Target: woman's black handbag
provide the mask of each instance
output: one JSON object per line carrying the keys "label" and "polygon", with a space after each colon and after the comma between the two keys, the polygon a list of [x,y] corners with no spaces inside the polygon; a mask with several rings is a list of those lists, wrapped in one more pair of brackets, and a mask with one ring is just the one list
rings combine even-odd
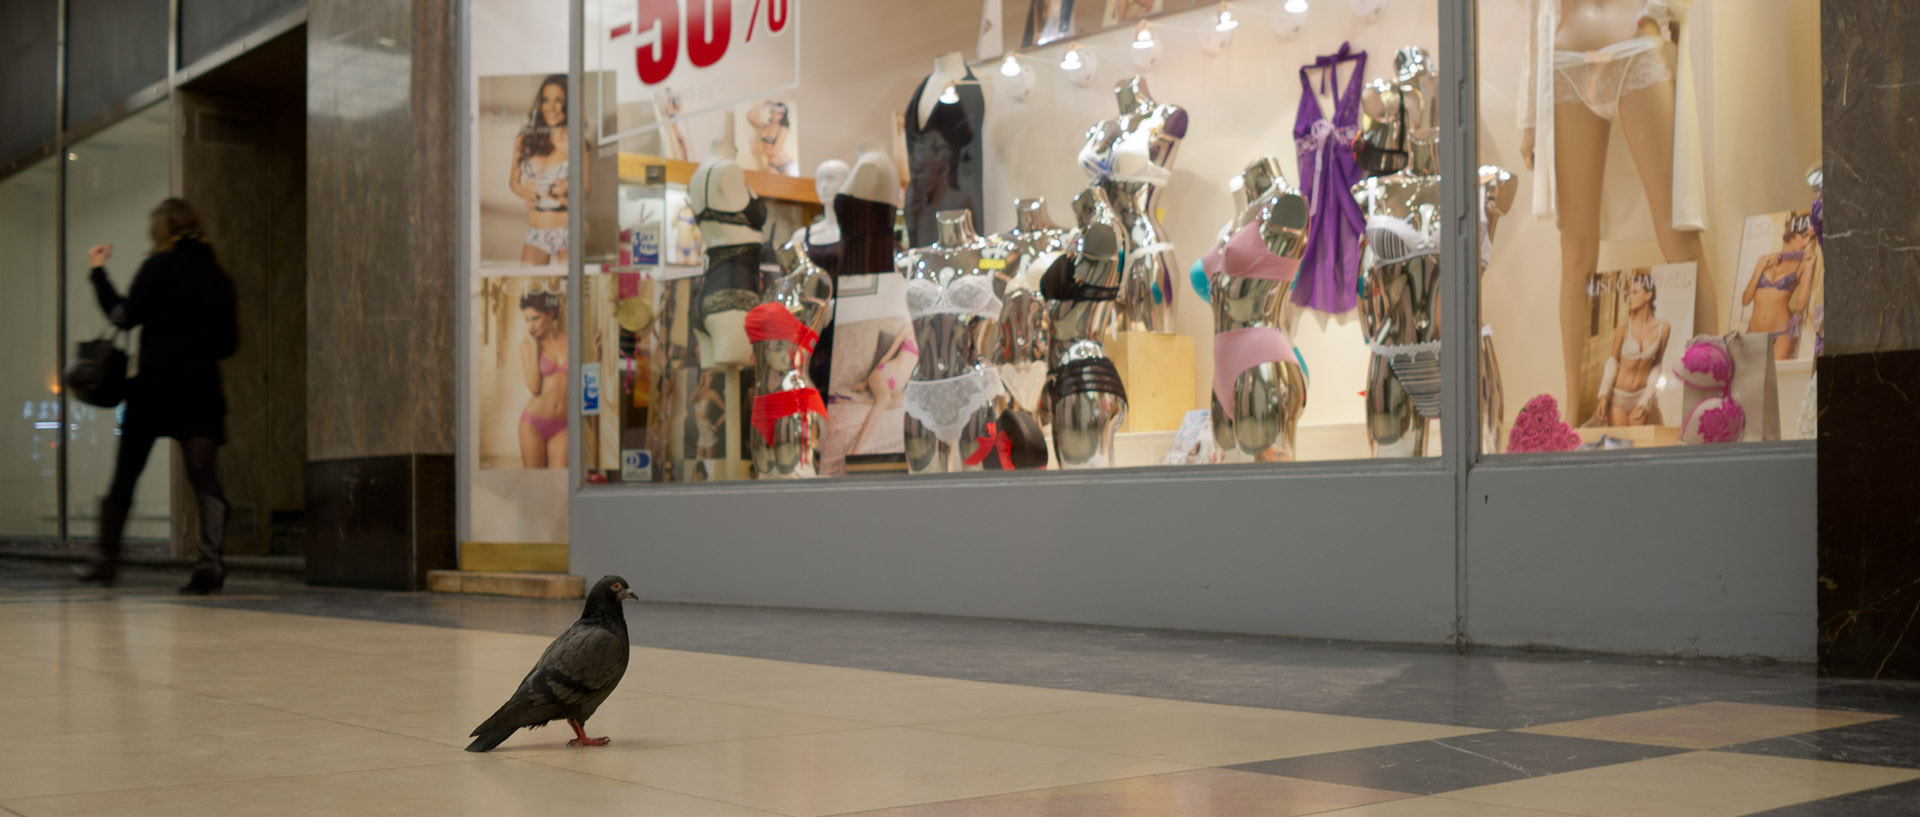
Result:
{"label": "woman's black handbag", "polygon": [[102,408],[115,408],[126,398],[128,357],[126,352],[115,343],[124,330],[113,328],[100,338],[78,343],[76,357],[65,373],[64,380],[65,386],[73,396],[85,403]]}

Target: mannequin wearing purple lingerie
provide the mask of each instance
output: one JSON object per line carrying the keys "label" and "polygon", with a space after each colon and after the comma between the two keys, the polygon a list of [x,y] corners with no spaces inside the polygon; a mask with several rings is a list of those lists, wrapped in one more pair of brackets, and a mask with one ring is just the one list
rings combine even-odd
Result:
{"label": "mannequin wearing purple lingerie", "polygon": [[1212,428],[1216,446],[1232,461],[1293,461],[1296,429],[1307,398],[1305,370],[1281,325],[1282,311],[1309,238],[1309,202],[1282,177],[1277,159],[1265,157],[1250,164],[1237,181],[1243,210],[1228,238],[1201,259],[1210,281],[1210,303],[1215,323]]}

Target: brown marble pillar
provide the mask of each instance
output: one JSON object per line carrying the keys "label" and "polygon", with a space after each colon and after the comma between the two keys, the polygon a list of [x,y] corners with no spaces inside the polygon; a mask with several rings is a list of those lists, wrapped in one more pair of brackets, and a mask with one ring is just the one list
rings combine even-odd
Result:
{"label": "brown marble pillar", "polygon": [[1882,0],[1822,0],[1823,123],[1825,187],[1826,345],[1818,364],[1820,421],[1818,478],[1820,669],[1833,675],[1920,678],[1920,501],[1920,344],[1920,135],[1914,124],[1920,116],[1920,53],[1911,48],[1911,32],[1920,30],[1920,4]]}
{"label": "brown marble pillar", "polygon": [[454,154],[454,0],[310,0],[308,7],[308,397],[306,506],[308,579],[311,583],[411,589],[424,588],[426,570],[454,566]]}

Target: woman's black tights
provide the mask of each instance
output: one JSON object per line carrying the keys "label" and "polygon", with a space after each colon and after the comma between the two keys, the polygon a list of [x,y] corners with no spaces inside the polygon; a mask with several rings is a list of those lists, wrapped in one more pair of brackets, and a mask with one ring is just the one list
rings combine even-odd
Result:
{"label": "woman's black tights", "polygon": [[[156,437],[124,430],[118,446],[114,472],[109,490],[103,504],[99,535],[102,552],[109,556],[117,555],[138,479],[145,467]],[[217,500],[224,506],[224,493],[217,476],[217,455],[219,443],[211,437],[191,437],[180,441],[188,481],[204,505],[207,499]]]}

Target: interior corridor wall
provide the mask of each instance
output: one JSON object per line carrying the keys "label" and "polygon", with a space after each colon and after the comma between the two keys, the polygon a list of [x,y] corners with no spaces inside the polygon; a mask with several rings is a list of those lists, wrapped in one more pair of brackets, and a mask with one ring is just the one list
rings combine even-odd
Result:
{"label": "interior corridor wall", "polygon": [[8,352],[0,357],[0,538],[52,539],[58,532],[57,445],[60,434],[56,314],[58,280],[55,219],[57,172],[55,160],[44,160],[0,182],[0,245],[9,260],[0,270],[0,342]]}

